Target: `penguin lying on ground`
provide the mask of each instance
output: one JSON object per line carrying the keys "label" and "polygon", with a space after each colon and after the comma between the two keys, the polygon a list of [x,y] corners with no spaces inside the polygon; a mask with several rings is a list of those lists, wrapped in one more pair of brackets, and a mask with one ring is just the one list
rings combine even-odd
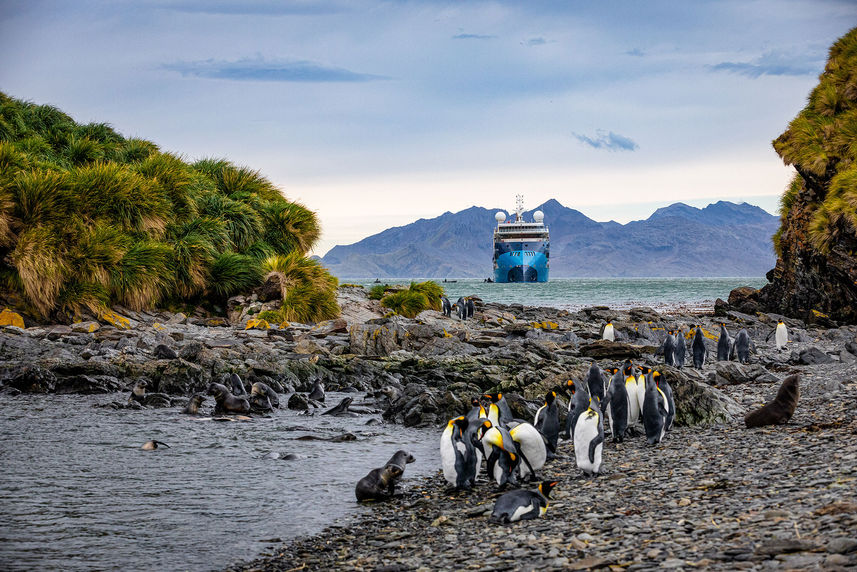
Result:
{"label": "penguin lying on ground", "polygon": [[394,494],[396,485],[402,476],[406,465],[415,461],[414,457],[406,451],[398,450],[383,468],[376,468],[371,471],[357,483],[355,490],[357,501],[380,500],[387,499]]}
{"label": "penguin lying on ground", "polygon": [[503,494],[496,502],[492,513],[491,520],[500,523],[509,523],[521,520],[535,519],[545,514],[548,506],[551,491],[557,485],[559,481],[543,481],[535,491],[527,490],[516,490]]}

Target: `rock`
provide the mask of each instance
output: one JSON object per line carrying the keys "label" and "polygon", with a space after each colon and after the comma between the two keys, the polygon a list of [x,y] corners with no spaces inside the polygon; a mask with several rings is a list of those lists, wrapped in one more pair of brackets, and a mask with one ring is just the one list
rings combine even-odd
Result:
{"label": "rock", "polygon": [[52,372],[37,365],[30,365],[25,367],[14,375],[8,383],[8,385],[24,393],[49,393],[54,391],[56,386],[56,377]]}
{"label": "rock", "polygon": [[317,323],[310,331],[310,334],[314,336],[327,336],[336,333],[348,333],[348,323],[343,319],[336,319],[334,320],[329,320]]}
{"label": "rock", "polygon": [[48,329],[46,338],[51,341],[55,341],[61,338],[61,337],[69,335],[73,332],[72,328],[66,325],[55,325]]}
{"label": "rock", "polygon": [[73,333],[91,333],[96,331],[102,326],[97,322],[93,321],[77,322],[71,326]]}
{"label": "rock", "polygon": [[265,303],[277,300],[281,300],[283,296],[283,290],[280,273],[271,272],[265,279],[264,283],[253,290],[257,297],[258,301]]}
{"label": "rock", "polygon": [[[676,407],[675,424],[680,425],[688,425],[722,423],[743,415],[744,409],[739,404],[719,390],[702,383],[702,378],[694,372],[664,366],[661,370],[662,375],[672,388]],[[690,376],[699,376],[694,379]]]}
{"label": "rock", "polygon": [[804,365],[812,365],[833,363],[835,360],[823,351],[815,347],[811,347],[806,349],[801,350],[798,356],[797,362]]}
{"label": "rock", "polygon": [[720,298],[715,299],[714,312],[715,317],[727,317],[730,307],[728,303]]}
{"label": "rock", "polygon": [[826,549],[829,553],[844,554],[851,553],[857,551],[857,538],[835,538],[828,541]]}
{"label": "rock", "polygon": [[164,344],[158,344],[153,351],[153,356],[158,359],[178,359],[178,355],[173,349],[168,346]]}
{"label": "rock", "polygon": [[187,361],[196,362],[199,360],[200,356],[204,350],[203,344],[197,341],[192,341],[182,346],[179,352],[178,356],[182,359]]}
{"label": "rock", "polygon": [[19,314],[5,307],[0,314],[0,326],[14,326],[23,329],[25,328],[25,323],[23,317]]}
{"label": "rock", "polygon": [[298,354],[311,355],[319,354],[322,355],[328,355],[329,351],[314,340],[304,337],[295,345],[294,352]]}
{"label": "rock", "polygon": [[203,321],[204,325],[208,327],[228,327],[232,324],[225,318],[221,317],[211,317],[213,318],[208,318]]}
{"label": "rock", "polygon": [[166,394],[160,393],[147,393],[144,399],[144,403],[147,407],[158,408],[162,408],[171,407],[172,403],[170,399]]}
{"label": "rock", "polygon": [[749,286],[744,286],[733,289],[729,294],[728,299],[728,304],[730,308],[746,314],[754,314],[760,310],[760,305],[757,298],[759,291]]}
{"label": "rock", "polygon": [[660,313],[649,307],[633,307],[628,312],[631,320],[639,322],[659,322],[663,319]]}
{"label": "rock", "polygon": [[180,312],[173,315],[167,322],[167,324],[174,325],[186,324],[188,317],[183,313]]}
{"label": "rock", "polygon": [[746,365],[735,362],[715,362],[715,383],[718,385],[736,384],[745,383],[759,379],[764,375],[766,382],[769,375],[766,369],[759,364],[750,364]]}
{"label": "rock", "polygon": [[349,330],[351,352],[358,354],[370,356],[389,356],[392,352],[403,349],[402,344],[406,339],[406,330],[401,326],[396,318],[389,318],[378,320],[373,320],[369,323],[352,325]]}
{"label": "rock", "polygon": [[305,411],[309,409],[309,404],[307,399],[304,395],[297,393],[293,393],[290,397],[287,403],[288,409],[294,410]]}
{"label": "rock", "polygon": [[626,343],[618,342],[611,342],[608,340],[597,340],[597,341],[584,345],[580,347],[580,354],[583,356],[593,358],[597,360],[607,359],[620,360],[631,358],[638,358],[642,355],[638,348]]}

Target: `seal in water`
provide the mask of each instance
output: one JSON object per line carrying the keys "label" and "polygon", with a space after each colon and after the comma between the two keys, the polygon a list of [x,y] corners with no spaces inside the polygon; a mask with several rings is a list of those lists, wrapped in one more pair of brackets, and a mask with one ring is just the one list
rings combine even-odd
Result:
{"label": "seal in water", "polygon": [[131,394],[129,397],[129,402],[134,401],[142,405],[144,403],[146,392],[146,388],[148,387],[148,383],[144,380],[140,380],[133,386]]}
{"label": "seal in water", "polygon": [[197,393],[191,397],[189,402],[185,409],[181,412],[185,414],[196,415],[200,414],[199,413],[199,408],[205,399],[205,395]]}
{"label": "seal in water", "polygon": [[224,385],[217,383],[211,383],[208,388],[208,394],[213,396],[216,402],[215,413],[221,412],[230,413],[246,413],[250,412],[250,406],[248,401],[244,398],[234,396]]}
{"label": "seal in water", "polygon": [[349,411],[348,409],[354,398],[346,397],[341,400],[339,404],[332,408],[322,413],[322,415],[345,415],[356,416],[356,414]]}
{"label": "seal in water", "polygon": [[382,500],[392,497],[396,485],[403,474],[406,464],[414,462],[415,458],[405,450],[398,450],[383,468],[374,469],[358,482],[355,489],[357,501]]}
{"label": "seal in water", "polygon": [[785,379],[779,389],[775,399],[762,407],[747,414],[744,420],[747,428],[784,423],[788,422],[795,410],[799,399],[799,375],[795,374]]}
{"label": "seal in water", "polygon": [[309,399],[323,403],[325,400],[325,392],[324,387],[320,380],[316,380],[314,386],[312,390],[308,396]]}
{"label": "seal in water", "polygon": [[278,394],[268,385],[262,382],[253,382],[251,389],[251,396],[261,396],[266,397],[272,407],[279,408],[279,401]]}
{"label": "seal in water", "polygon": [[167,448],[171,447],[165,443],[155,440],[149,440],[140,448],[143,450],[148,450],[146,451],[156,450],[160,445]]}

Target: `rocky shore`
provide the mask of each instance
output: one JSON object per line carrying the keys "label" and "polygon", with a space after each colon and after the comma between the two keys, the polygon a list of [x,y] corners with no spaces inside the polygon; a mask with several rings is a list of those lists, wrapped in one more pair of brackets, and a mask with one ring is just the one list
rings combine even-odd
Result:
{"label": "rocky shore", "polygon": [[[388,315],[359,288],[340,288],[341,319],[315,324],[271,325],[253,318],[265,305],[254,298],[231,299],[229,318],[127,312],[118,307],[115,317],[70,325],[0,327],[0,398],[12,398],[19,392],[93,393],[126,390],[145,379],[150,393],[145,406],[180,407],[194,393],[237,372],[246,382],[263,381],[282,395],[282,403],[322,382],[328,390],[362,391],[387,421],[438,430],[450,417],[461,414],[472,395],[502,390],[517,416],[531,418],[544,392],[584,373],[594,358],[605,368],[627,358],[653,366],[663,362],[656,352],[668,330],[702,324],[710,358],[703,370],[660,368],[676,392],[677,426],[661,445],[647,448],[642,438],[605,446],[603,475],[587,481],[576,470],[570,443],[560,444],[560,457],[543,468],[543,477],[560,480],[546,518],[499,528],[486,520],[498,492],[486,481],[470,493],[450,492],[440,475],[423,481],[404,479],[402,496],[376,506],[371,517],[335,526],[316,536],[295,541],[245,568],[267,570],[316,569],[393,570],[432,569],[717,568],[721,569],[846,568],[857,565],[857,332],[856,326],[822,327],[786,318],[791,340],[782,352],[766,339],[781,315],[743,313],[722,302],[709,313],[665,313],[642,307],[619,311],[600,306],[572,311],[477,302],[476,318],[463,322],[429,310],[412,320]],[[784,376],[799,373],[801,400],[789,425],[746,430],[742,415],[773,397]],[[746,327],[756,348],[748,365],[713,361],[721,320],[733,335]],[[612,319],[617,340],[601,341],[600,326]]]}

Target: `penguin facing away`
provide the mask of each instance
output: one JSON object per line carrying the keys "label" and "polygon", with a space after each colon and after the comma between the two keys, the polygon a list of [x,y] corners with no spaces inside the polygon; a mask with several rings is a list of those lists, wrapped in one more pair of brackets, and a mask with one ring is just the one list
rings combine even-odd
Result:
{"label": "penguin facing away", "polygon": [[703,369],[707,355],[707,349],[704,342],[704,337],[701,325],[696,325],[691,347],[692,351],[693,365],[694,369]]}
{"label": "penguin facing away", "polygon": [[442,310],[443,315],[447,317],[451,317],[451,305],[449,300],[446,296],[442,296],[441,300]]}
{"label": "penguin facing away", "polygon": [[473,318],[475,311],[475,305],[472,299],[468,297],[465,302],[466,316],[468,318]]}
{"label": "penguin facing away", "polygon": [[572,398],[569,403],[569,407],[565,427],[565,439],[573,439],[574,432],[578,418],[589,407],[589,397],[588,393],[581,382],[576,382],[572,380],[567,380],[567,388],[572,392]]}
{"label": "penguin facing away", "polygon": [[441,461],[445,479],[457,489],[468,489],[475,485],[477,466],[476,462],[477,458],[473,444],[467,438],[466,433],[469,424],[466,417],[462,416],[449,421],[441,437],[440,444]]}
{"label": "penguin facing away", "polygon": [[597,397],[602,401],[603,401],[605,393],[604,380],[601,369],[594,361],[590,368],[587,376],[586,383],[590,396]]}
{"label": "penguin facing away", "polygon": [[748,333],[746,329],[741,329],[737,335],[733,344],[730,359],[734,358],[737,354],[738,363],[746,364],[749,363],[749,359],[751,348],[751,341]]}
{"label": "penguin facing away", "polygon": [[674,366],[680,369],[684,367],[686,360],[686,351],[687,353],[686,340],[680,326],[675,333]]}
{"label": "penguin facing away", "polygon": [[658,390],[662,395],[666,405],[667,414],[665,420],[665,431],[670,431],[676,414],[676,409],[672,389],[670,385],[659,371],[654,371],[652,375]]}
{"label": "penguin facing away", "polygon": [[535,491],[527,490],[516,490],[505,493],[497,499],[492,513],[491,521],[501,523],[509,523],[524,520],[534,519],[544,515],[548,507],[550,494],[553,488],[557,485],[559,481],[543,481]]}
{"label": "penguin facing away", "polygon": [[671,329],[664,340],[662,347],[665,365],[674,365],[675,361],[675,356],[676,340]]}
{"label": "penguin facing away", "polygon": [[624,380],[625,374],[621,369],[617,369],[611,379],[605,398],[610,420],[612,437],[615,442],[622,442],[628,427],[629,410],[630,406],[629,402],[629,398]]}
{"label": "penguin facing away", "polygon": [[[639,393],[637,387],[637,379],[638,375],[635,368],[630,360],[626,360],[623,370],[625,388],[628,399],[628,428],[633,428],[639,419],[642,407],[642,403],[639,398]],[[631,430],[633,435],[635,430]]]}
{"label": "penguin facing away", "polygon": [[588,408],[581,416],[576,427],[574,437],[574,450],[578,467],[588,476],[596,476],[600,471],[604,437],[603,420],[597,398],[592,398]]}
{"label": "penguin facing away", "polygon": [[545,403],[536,413],[533,424],[538,431],[544,436],[548,449],[548,457],[553,459],[557,450],[559,435],[559,415],[556,400],[556,392],[552,391],[546,394],[545,399]]}
{"label": "penguin facing away", "polygon": [[465,320],[467,317],[466,301],[465,301],[464,297],[460,297],[454,305],[453,307],[456,309],[457,315],[460,320]]}
{"label": "penguin facing away", "polygon": [[733,343],[732,339],[729,335],[725,323],[721,322],[720,336],[718,340],[717,351],[717,361],[728,361]]}
{"label": "penguin facing away", "polygon": [[659,443],[663,437],[665,430],[665,421],[667,414],[665,399],[657,387],[652,372],[645,379],[645,394],[643,408],[643,420],[648,445],[653,445]]}

